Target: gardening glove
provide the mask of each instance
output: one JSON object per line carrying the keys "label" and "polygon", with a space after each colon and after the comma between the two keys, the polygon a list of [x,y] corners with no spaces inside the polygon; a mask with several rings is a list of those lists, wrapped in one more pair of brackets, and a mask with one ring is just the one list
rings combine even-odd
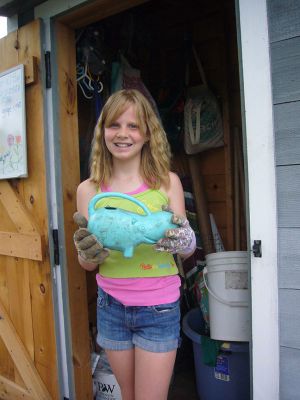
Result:
{"label": "gardening glove", "polygon": [[75,212],[73,216],[73,221],[79,225],[79,229],[75,231],[73,238],[75,246],[81,258],[88,263],[101,264],[109,254],[109,251],[102,246],[102,245],[91,232],[88,231],[87,226],[88,223],[86,218],[81,214],[79,212]]}
{"label": "gardening glove", "polygon": [[[172,216],[172,222],[178,225],[178,228],[170,229],[165,232],[165,237],[159,240],[154,247],[158,251],[165,251],[173,254],[178,253],[183,255],[190,253],[195,249],[196,245],[195,235],[193,230],[190,226],[189,222],[186,217],[182,217],[174,214]],[[168,207],[164,207],[162,210],[172,212]]]}

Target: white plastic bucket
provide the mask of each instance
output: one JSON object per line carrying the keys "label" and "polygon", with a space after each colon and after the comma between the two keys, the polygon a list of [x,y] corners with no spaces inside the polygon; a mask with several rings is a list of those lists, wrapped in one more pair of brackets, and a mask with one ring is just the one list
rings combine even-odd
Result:
{"label": "white plastic bucket", "polygon": [[208,292],[210,331],[210,335],[212,339],[230,341],[250,341],[250,293],[248,287],[248,278],[249,268],[248,253],[245,251],[230,251],[226,252],[219,252],[206,255],[206,266],[203,271],[204,282]]}

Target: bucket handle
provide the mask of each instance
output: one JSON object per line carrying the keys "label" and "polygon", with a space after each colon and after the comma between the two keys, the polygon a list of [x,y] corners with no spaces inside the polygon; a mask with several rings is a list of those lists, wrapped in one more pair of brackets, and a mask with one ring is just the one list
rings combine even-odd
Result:
{"label": "bucket handle", "polygon": [[249,307],[248,302],[230,301],[225,300],[221,298],[212,291],[208,286],[205,275],[208,273],[207,267],[204,267],[203,272],[203,276],[204,284],[209,293],[210,294],[218,301],[231,307]]}

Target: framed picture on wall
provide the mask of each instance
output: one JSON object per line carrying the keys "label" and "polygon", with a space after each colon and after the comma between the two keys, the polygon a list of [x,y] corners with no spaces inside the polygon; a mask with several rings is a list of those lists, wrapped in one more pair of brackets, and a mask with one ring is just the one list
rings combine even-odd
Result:
{"label": "framed picture on wall", "polygon": [[27,159],[26,136],[26,121],[25,98],[25,90],[24,65],[22,64],[0,73],[0,179],[18,178],[27,176]]}

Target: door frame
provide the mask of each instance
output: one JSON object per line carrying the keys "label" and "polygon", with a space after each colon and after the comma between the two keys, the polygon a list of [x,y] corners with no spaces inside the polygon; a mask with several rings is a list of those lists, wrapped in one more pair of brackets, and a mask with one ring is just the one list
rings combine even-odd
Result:
{"label": "door frame", "polygon": [[269,47],[267,5],[266,0],[236,0],[236,18],[237,22],[240,70],[240,84],[241,90],[244,152],[247,181],[248,239],[248,248],[252,249],[254,240],[262,240],[262,257],[255,257],[251,251],[251,294],[252,328],[251,354],[252,366],[252,395],[254,400],[279,399],[279,328],[278,305],[277,240],[277,218],[276,173],[272,93],[271,70]]}
{"label": "door frame", "polygon": [[[252,400],[263,400],[267,398],[274,400],[279,400],[279,339],[277,253],[277,222],[276,207],[275,146],[274,141],[272,93],[269,48],[267,8],[266,0],[235,0],[238,42],[239,50],[241,95],[242,109],[244,154],[247,188],[247,204],[248,248],[251,249],[254,240],[262,240],[262,258],[256,258],[250,251],[251,281],[252,338],[251,343],[252,387]],[[36,8],[39,12],[35,15],[49,21],[50,16],[56,17],[62,13],[66,13],[59,20],[72,28],[78,27],[81,22],[80,13],[86,18],[99,18],[87,9],[98,3],[101,7],[97,9],[98,15],[109,7],[109,1],[98,0],[89,4],[83,4],[74,11],[51,8],[51,1],[47,2]],[[129,3],[124,0],[124,5]]]}

